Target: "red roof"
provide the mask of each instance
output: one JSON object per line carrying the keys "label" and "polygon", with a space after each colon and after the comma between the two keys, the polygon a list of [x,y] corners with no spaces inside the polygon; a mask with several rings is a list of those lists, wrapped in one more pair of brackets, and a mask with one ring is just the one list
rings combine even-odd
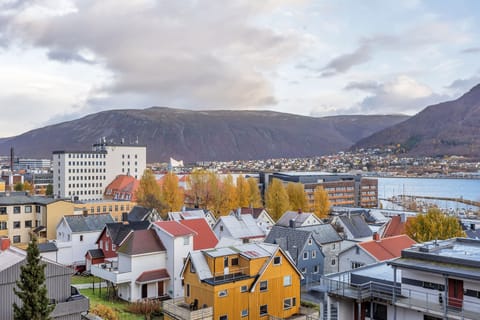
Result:
{"label": "red roof", "polygon": [[170,279],[170,277],[166,269],[158,269],[156,270],[146,271],[141,274],[136,280],[136,283],[144,283],[160,281]]}
{"label": "red roof", "polygon": [[183,225],[176,221],[159,221],[154,223],[154,224],[168,233],[173,236],[176,237],[184,236],[189,235],[195,235],[196,233],[195,231]]}
{"label": "red roof", "polygon": [[118,199],[127,199],[126,194],[130,195],[128,198],[129,200],[136,201],[135,192],[139,185],[139,181],[132,176],[128,175],[119,175],[106,187],[105,192],[107,196],[112,198],[116,197]]}
{"label": "red roof", "polygon": [[401,251],[404,249],[409,248],[416,242],[406,235],[401,235],[387,238],[383,238],[379,240],[372,240],[364,242],[357,244],[373,256],[379,261],[382,261],[402,256],[401,255]]}
{"label": "red roof", "polygon": [[164,251],[166,250],[163,244],[156,234],[155,230],[150,229],[146,230],[135,230],[129,234],[125,241],[117,250],[118,253],[124,253],[130,255],[134,255]]}
{"label": "red roof", "polygon": [[181,220],[179,221],[181,224],[186,226],[192,230],[194,230],[196,233],[193,238],[193,250],[200,250],[213,248],[218,244],[218,240],[215,234],[212,230],[207,222],[205,218],[200,218],[196,219]]}

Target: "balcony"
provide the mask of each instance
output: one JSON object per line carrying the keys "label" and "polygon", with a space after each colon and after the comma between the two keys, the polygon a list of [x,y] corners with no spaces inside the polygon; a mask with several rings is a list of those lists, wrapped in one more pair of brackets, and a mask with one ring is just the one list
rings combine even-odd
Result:
{"label": "balcony", "polygon": [[96,276],[110,282],[114,284],[126,283],[132,281],[132,272],[119,272],[118,268],[114,267],[110,267],[110,264],[96,264],[91,266],[91,273]]}
{"label": "balcony", "polygon": [[167,300],[162,303],[163,312],[169,315],[175,319],[189,320],[204,319],[213,319],[213,307],[208,307],[195,310],[191,310],[191,305],[186,303],[183,297],[179,298]]}
{"label": "balcony", "polygon": [[89,311],[89,299],[82,295],[76,295],[78,296],[73,296],[66,300],[69,301],[55,303],[55,307],[51,314],[51,318],[65,317],[63,316],[78,314]]}
{"label": "balcony", "polygon": [[397,284],[395,302],[393,295],[394,286],[388,284],[376,282],[369,282],[359,285],[348,282],[325,278],[322,278],[321,283],[327,290],[329,295],[352,299],[358,302],[362,302],[374,300],[382,300],[394,304],[399,307],[422,312],[428,314],[441,317],[445,316],[449,319],[473,320],[477,319],[480,312],[480,306],[472,301],[455,299],[450,297],[447,302],[444,291],[440,291],[435,294],[420,290],[401,288],[399,283]]}

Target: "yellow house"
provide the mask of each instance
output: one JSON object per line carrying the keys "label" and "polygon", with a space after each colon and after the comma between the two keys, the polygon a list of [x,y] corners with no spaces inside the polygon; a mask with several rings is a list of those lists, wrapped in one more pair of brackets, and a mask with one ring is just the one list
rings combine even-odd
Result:
{"label": "yellow house", "polygon": [[122,213],[128,213],[137,203],[133,201],[128,201],[110,200],[97,200],[88,202],[84,201],[79,203],[74,203],[75,211],[84,212],[82,211],[87,210],[89,214],[93,214],[108,213],[118,222],[122,221]]}
{"label": "yellow house", "polygon": [[[300,283],[302,275],[295,265],[279,246],[265,243],[251,243],[234,246],[196,251],[191,252],[187,258],[181,274],[184,281],[184,290],[185,302],[192,310],[213,307],[213,319],[225,320],[232,319],[267,319],[271,316],[284,319],[300,313]],[[170,315],[166,314],[167,320]]]}

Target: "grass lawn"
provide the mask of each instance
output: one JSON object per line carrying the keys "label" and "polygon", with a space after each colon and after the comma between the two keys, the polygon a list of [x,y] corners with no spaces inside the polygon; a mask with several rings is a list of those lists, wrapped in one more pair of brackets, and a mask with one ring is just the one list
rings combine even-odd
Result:
{"label": "grass lawn", "polygon": [[[143,315],[138,315],[127,312],[127,307],[129,303],[124,301],[118,300],[111,301],[108,299],[106,299],[106,290],[107,289],[103,288],[100,295],[99,289],[95,289],[94,293],[92,289],[85,289],[79,290],[81,294],[89,298],[90,300],[90,308],[98,304],[105,305],[110,307],[118,313],[119,319],[124,320],[143,320],[145,319]],[[163,319],[161,318],[154,318],[157,319]]]}
{"label": "grass lawn", "polygon": [[97,284],[103,280],[99,278],[92,276],[83,276],[73,275],[71,279],[71,283],[72,285],[79,284],[90,284],[94,281],[92,280],[95,279],[95,283]]}

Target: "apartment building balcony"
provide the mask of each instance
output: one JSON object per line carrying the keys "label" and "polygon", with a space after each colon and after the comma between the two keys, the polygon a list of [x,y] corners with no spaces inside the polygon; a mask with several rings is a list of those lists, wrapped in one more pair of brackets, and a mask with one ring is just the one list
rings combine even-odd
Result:
{"label": "apartment building balcony", "polygon": [[463,299],[458,299],[446,296],[444,291],[434,293],[407,288],[402,288],[400,283],[397,284],[394,295],[394,286],[385,283],[375,282],[369,282],[359,285],[348,282],[325,278],[321,278],[321,283],[326,289],[329,295],[353,300],[358,303],[375,300],[382,300],[400,307],[425,313],[431,315],[450,319],[467,320],[477,320],[480,313],[480,305],[476,302]]}
{"label": "apartment building balcony", "polygon": [[91,266],[91,271],[92,275],[96,276],[110,282],[114,284],[126,283],[132,281],[132,272],[120,272],[117,267],[113,267],[107,263],[102,263],[100,264],[96,264]]}
{"label": "apartment building balcony", "polygon": [[213,319],[213,307],[208,307],[202,308],[199,306],[192,305],[185,302],[184,297],[181,298],[171,299],[162,302],[162,309],[167,319],[180,319],[185,320],[208,319]]}

